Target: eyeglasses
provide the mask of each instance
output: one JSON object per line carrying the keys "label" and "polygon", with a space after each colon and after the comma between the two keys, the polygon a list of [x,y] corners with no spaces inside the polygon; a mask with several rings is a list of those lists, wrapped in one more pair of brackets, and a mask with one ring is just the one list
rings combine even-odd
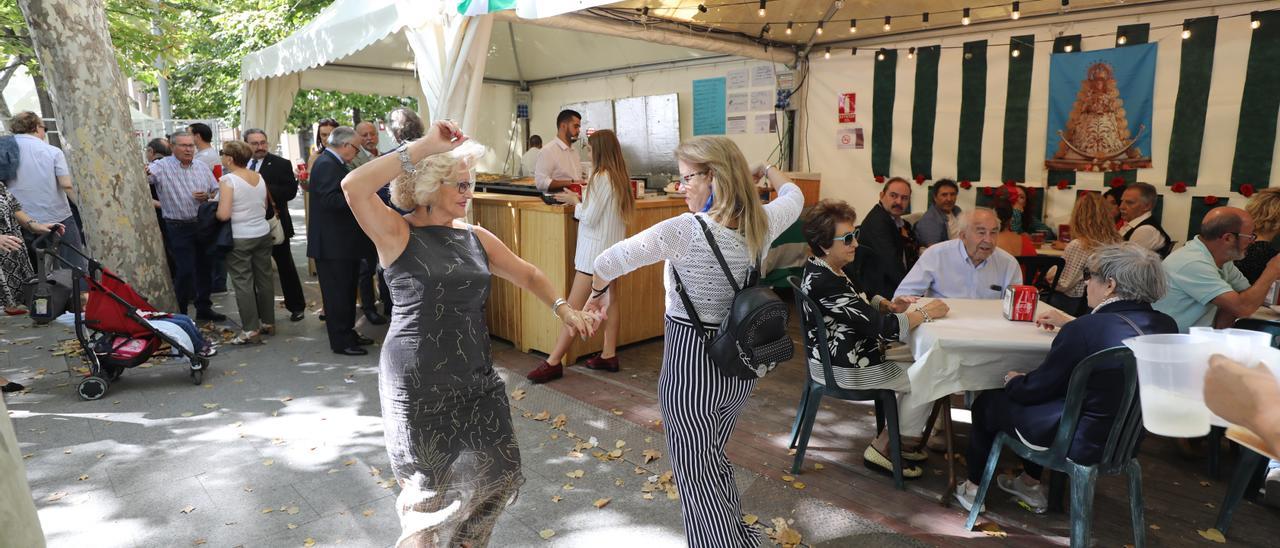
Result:
{"label": "eyeglasses", "polygon": [[1082,274],[1082,280],[1087,281],[1091,279],[1093,273],[1092,273],[1087,267],[1083,269]]}
{"label": "eyeglasses", "polygon": [[680,178],[685,184],[689,184],[693,178],[706,175],[711,171],[709,170],[704,170],[704,171],[692,173],[687,175],[680,176]]}
{"label": "eyeglasses", "polygon": [[843,235],[833,238],[833,242],[842,242],[846,245],[852,245],[858,237],[859,233],[859,229],[855,227],[855,229]]}
{"label": "eyeglasses", "polygon": [[441,184],[451,185],[456,186],[458,193],[466,193],[472,190],[474,184],[470,181],[445,181]]}
{"label": "eyeglasses", "polygon": [[1233,232],[1229,234],[1235,234],[1239,238],[1248,238],[1252,242],[1257,240],[1258,236],[1256,233],[1249,233]]}

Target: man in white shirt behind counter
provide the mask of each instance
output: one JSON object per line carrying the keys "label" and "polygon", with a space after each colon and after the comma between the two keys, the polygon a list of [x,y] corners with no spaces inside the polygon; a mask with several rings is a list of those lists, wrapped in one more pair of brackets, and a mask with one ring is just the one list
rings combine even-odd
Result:
{"label": "man in white shirt behind counter", "polygon": [[578,139],[581,125],[581,115],[575,111],[567,109],[561,111],[557,117],[557,138],[544,148],[539,155],[534,172],[535,186],[544,193],[562,190],[573,184],[585,184],[585,179],[578,153],[571,145]]}

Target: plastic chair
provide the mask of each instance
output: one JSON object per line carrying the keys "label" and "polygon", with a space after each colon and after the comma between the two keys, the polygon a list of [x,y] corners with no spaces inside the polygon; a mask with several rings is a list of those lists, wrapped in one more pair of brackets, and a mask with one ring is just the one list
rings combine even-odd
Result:
{"label": "plastic chair", "polygon": [[[1225,535],[1229,527],[1234,512],[1242,499],[1254,500],[1266,472],[1268,460],[1254,451],[1242,447],[1239,458],[1218,515],[1215,527]],[[1270,333],[1272,337],[1272,346],[1277,346],[1277,337],[1280,337],[1280,322],[1251,318],[1241,318],[1234,323],[1235,328]],[[1217,469],[1217,455],[1224,429],[1215,426],[1209,437],[1210,471],[1216,475]]]}
{"label": "plastic chair", "polygon": [[[1131,517],[1136,548],[1144,546],[1144,523],[1141,469],[1136,457],[1137,447],[1142,432],[1141,413],[1137,392],[1137,375],[1135,358],[1129,348],[1117,347],[1095,353],[1081,361],[1072,372],[1059,428],[1050,447],[1043,451],[1035,450],[1003,432],[998,433],[986,464],[982,480],[965,528],[971,530],[975,525],[995,472],[1002,448],[1008,447],[1019,456],[1053,471],[1066,473],[1071,479],[1071,543],[1072,548],[1089,546],[1093,499],[1098,475],[1127,474],[1129,483]],[[1068,456],[1081,414],[1089,377],[1097,366],[1117,362],[1123,367],[1124,394],[1098,464],[1086,466],[1074,462]]]}
{"label": "plastic chair", "polygon": [[[825,384],[814,380],[811,375],[806,375],[807,381],[798,406],[789,447],[796,449],[792,470],[793,474],[799,474],[821,399],[825,396],[851,401],[871,401],[875,403],[877,435],[887,426],[889,430],[890,460],[893,465],[894,486],[900,490],[905,490],[898,423],[896,393],[886,389],[852,390],[840,388],[834,377],[825,326],[821,316],[821,308],[801,290],[798,276],[789,276],[788,281],[795,293],[803,333],[816,326],[818,353],[822,363]],[[809,354],[806,347],[806,369]]]}
{"label": "plastic chair", "polygon": [[[1032,285],[1038,288],[1043,296],[1056,290],[1060,276],[1065,268],[1065,261],[1064,257],[1042,256],[1017,256],[1018,264],[1022,267],[1024,285]],[[1048,281],[1048,272],[1056,266],[1056,271],[1051,282]]]}

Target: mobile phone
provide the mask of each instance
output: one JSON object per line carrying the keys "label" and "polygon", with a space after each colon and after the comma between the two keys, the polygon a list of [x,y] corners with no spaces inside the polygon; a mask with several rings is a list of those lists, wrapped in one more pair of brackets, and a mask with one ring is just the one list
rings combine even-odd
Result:
{"label": "mobile phone", "polygon": [[540,193],[539,195],[544,203],[548,205],[559,205],[562,203],[552,195],[545,193]]}

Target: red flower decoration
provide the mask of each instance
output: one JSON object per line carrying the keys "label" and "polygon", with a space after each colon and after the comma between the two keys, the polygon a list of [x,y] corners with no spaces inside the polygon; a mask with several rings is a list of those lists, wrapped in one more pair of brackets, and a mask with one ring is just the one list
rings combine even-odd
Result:
{"label": "red flower decoration", "polygon": [[1240,186],[1239,193],[1246,197],[1246,198],[1251,196],[1255,193],[1255,189],[1253,185],[1249,184],[1245,184]]}
{"label": "red flower decoration", "polygon": [[885,181],[885,176],[881,175],[877,175],[874,179],[877,183],[883,184]]}
{"label": "red flower decoration", "polygon": [[1034,196],[1035,193],[1037,189],[1033,187],[1029,187],[1025,189],[1025,191],[1028,197]]}
{"label": "red flower decoration", "polygon": [[964,189],[970,189],[972,185],[970,181],[966,180],[963,180],[959,182],[959,186]]}
{"label": "red flower decoration", "polygon": [[1206,205],[1212,206],[1218,204],[1219,198],[1213,195],[1210,195],[1203,198],[1203,200]]}
{"label": "red flower decoration", "polygon": [[1058,189],[1067,189],[1069,186],[1069,181],[1065,179],[1064,179],[1057,181],[1056,185]]}
{"label": "red flower decoration", "polygon": [[994,193],[994,189],[991,187],[984,187],[982,190],[984,195],[988,196],[992,196]]}
{"label": "red flower decoration", "polygon": [[917,174],[914,178],[916,183],[919,185],[919,184],[923,184],[923,183],[926,179],[926,177],[922,174]]}
{"label": "red flower decoration", "polygon": [[1005,186],[1013,187],[1017,184],[1015,180],[1009,179],[1011,180],[1006,180],[1004,183]]}
{"label": "red flower decoration", "polygon": [[1125,186],[1125,178],[1118,176],[1113,178],[1110,182],[1110,186],[1114,188]]}
{"label": "red flower decoration", "polygon": [[1184,193],[1187,189],[1187,185],[1183,182],[1176,182],[1171,186],[1171,190],[1176,193]]}

